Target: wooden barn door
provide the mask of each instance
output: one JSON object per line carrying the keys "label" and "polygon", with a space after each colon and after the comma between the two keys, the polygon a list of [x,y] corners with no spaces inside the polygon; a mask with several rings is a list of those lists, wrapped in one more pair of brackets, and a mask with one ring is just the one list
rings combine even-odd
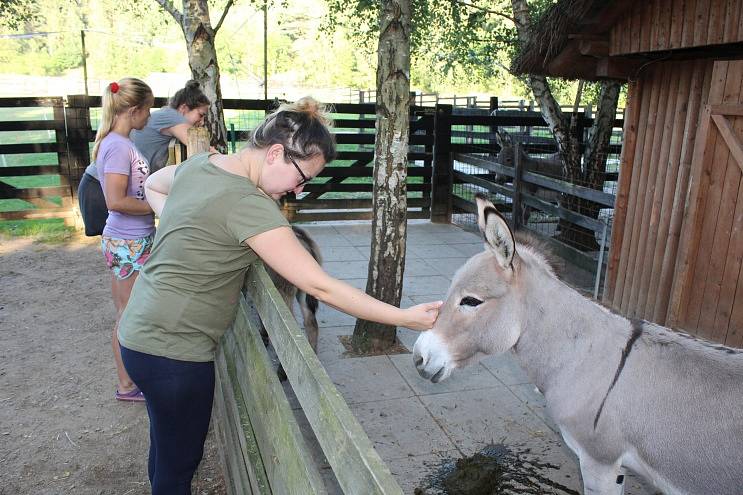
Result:
{"label": "wooden barn door", "polygon": [[743,61],[715,62],[709,96],[697,134],[691,170],[691,180],[680,247],[667,321],[672,325],[708,339],[736,347],[743,347],[743,273],[741,269],[743,252]]}

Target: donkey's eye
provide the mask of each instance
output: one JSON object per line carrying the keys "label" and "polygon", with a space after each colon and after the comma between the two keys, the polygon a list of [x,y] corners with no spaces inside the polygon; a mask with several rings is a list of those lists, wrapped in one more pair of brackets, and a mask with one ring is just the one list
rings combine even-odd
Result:
{"label": "donkey's eye", "polygon": [[483,301],[480,300],[473,297],[469,297],[464,297],[460,302],[461,307],[462,306],[476,306],[481,305]]}

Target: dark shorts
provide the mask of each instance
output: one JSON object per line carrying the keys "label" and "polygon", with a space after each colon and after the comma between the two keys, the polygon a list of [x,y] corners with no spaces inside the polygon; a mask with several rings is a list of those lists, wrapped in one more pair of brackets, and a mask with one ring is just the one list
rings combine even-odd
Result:
{"label": "dark shorts", "polygon": [[108,216],[108,212],[104,196],[100,182],[95,178],[85,172],[81,179],[78,189],[78,198],[81,215],[85,226],[85,232],[86,236],[97,236],[102,234]]}

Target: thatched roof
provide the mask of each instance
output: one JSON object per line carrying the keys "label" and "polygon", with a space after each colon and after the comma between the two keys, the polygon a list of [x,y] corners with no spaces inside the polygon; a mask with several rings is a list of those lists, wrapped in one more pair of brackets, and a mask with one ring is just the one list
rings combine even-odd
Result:
{"label": "thatched roof", "polygon": [[568,34],[576,32],[582,21],[593,10],[602,8],[612,2],[589,0],[562,0],[552,6],[537,20],[532,22],[529,40],[521,49],[511,68],[517,74],[531,73],[544,75],[548,62],[564,49],[569,40]]}
{"label": "thatched roof", "polygon": [[[719,20],[731,15],[730,26],[736,25],[743,16],[738,10],[733,10],[723,2],[712,2],[709,7],[716,15],[710,15],[709,27],[702,21],[700,37],[694,30],[699,30],[697,15],[692,12],[676,10],[674,17],[664,13],[662,20],[657,17],[656,9],[669,7],[670,0],[559,0],[533,23],[529,39],[521,49],[511,68],[517,74],[533,74],[564,77],[570,79],[624,79],[635,77],[639,71],[653,61],[674,59],[683,60],[716,57],[738,57],[743,46],[743,34],[729,30]],[[694,32],[693,39],[680,36],[688,32]],[[724,38],[716,30],[725,28]],[[718,26],[713,27],[712,18],[718,20]]]}

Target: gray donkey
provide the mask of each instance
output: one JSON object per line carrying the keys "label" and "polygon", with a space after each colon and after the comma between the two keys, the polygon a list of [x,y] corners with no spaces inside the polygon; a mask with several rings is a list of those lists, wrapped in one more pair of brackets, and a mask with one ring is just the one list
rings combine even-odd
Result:
{"label": "gray donkey", "polygon": [[[319,328],[316,315],[319,305],[317,299],[300,290],[266,265],[266,269],[289,309],[293,313],[293,302],[295,298],[299,305],[303,318],[304,330],[310,345],[316,353],[319,333]],[[319,246],[315,242],[311,237],[308,232],[296,226],[292,226],[292,230],[300,243],[312,256],[319,264],[322,264],[322,258]],[[285,379],[283,368],[279,368],[278,373],[281,378]],[[265,343],[268,341],[268,336],[264,329],[262,333]]]}
{"label": "gray donkey", "polygon": [[[552,153],[543,158],[535,158],[529,155],[521,147],[520,152],[522,170],[554,178],[560,178],[564,175],[560,153]],[[494,160],[501,165],[513,168],[515,164],[516,148],[513,137],[505,131],[498,130],[496,134],[496,141],[501,149]],[[556,203],[559,199],[559,193],[541,188],[534,184],[523,182],[523,190],[544,200]],[[494,181],[498,184],[505,184],[514,180],[506,174],[496,174]],[[532,211],[532,207],[524,204],[522,224],[527,225]]]}
{"label": "gray donkey", "polygon": [[530,245],[515,241],[512,232],[490,201],[478,197],[479,226],[486,240],[485,251],[472,257],[455,275],[433,330],[421,334],[414,347],[414,363],[420,375],[436,383],[447,378],[453,370],[476,361],[480,356],[510,351],[545,397],[550,415],[558,426],[567,445],[578,455],[585,494],[623,494],[625,469],[638,473],[666,494],[743,495],[743,351],[709,343],[647,322],[630,321],[583,297],[558,279],[545,259]]}

